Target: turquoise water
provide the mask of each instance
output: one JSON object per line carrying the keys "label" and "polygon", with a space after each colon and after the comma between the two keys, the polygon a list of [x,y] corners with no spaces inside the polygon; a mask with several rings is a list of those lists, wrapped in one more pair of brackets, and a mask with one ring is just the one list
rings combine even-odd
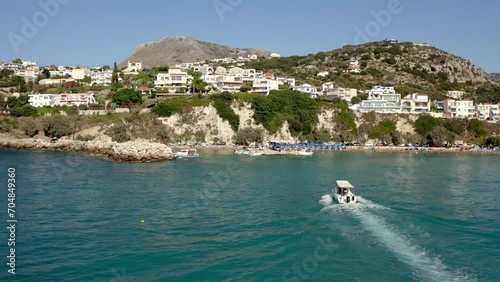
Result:
{"label": "turquoise water", "polygon": [[[500,157],[489,155],[350,152],[317,152],[311,157],[247,157],[219,151],[200,151],[200,158],[157,163],[135,164],[117,163],[72,153],[0,151],[1,186],[0,207],[0,281],[315,281],[500,281]],[[14,166],[17,172],[16,209],[16,275],[9,274],[7,264],[7,168]],[[355,187],[355,193],[361,197],[358,205],[343,206],[331,204],[326,196],[336,179],[348,179]]]}

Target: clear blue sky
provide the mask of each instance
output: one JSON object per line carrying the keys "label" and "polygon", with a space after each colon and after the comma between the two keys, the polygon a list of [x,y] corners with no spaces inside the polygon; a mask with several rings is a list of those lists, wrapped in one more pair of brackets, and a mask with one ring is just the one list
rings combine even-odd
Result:
{"label": "clear blue sky", "polygon": [[[186,36],[205,41],[237,47],[265,47],[284,56],[302,55],[335,49],[342,45],[393,38],[403,41],[426,42],[432,45],[470,60],[488,72],[500,72],[500,36],[498,30],[500,26],[500,1],[488,0],[442,0],[438,1],[428,0],[278,0],[152,0],[134,1],[100,0],[1,0],[2,22],[0,26],[0,61],[10,61],[15,58],[36,61],[40,64],[101,66],[125,60],[140,43],[159,39],[170,36]],[[390,15],[390,19],[383,17],[378,18],[373,14]],[[43,3],[51,3],[48,8],[43,9]]]}

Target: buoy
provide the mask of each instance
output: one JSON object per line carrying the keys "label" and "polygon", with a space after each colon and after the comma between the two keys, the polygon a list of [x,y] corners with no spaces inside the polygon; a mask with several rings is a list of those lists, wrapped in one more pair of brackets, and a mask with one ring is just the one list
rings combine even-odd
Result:
{"label": "buoy", "polygon": [[146,222],[142,219],[141,222],[142,223]]}

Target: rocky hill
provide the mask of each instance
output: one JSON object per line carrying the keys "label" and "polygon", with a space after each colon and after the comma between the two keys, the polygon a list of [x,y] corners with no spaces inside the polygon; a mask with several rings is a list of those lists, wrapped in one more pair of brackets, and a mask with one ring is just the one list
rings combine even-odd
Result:
{"label": "rocky hill", "polygon": [[[414,44],[409,42],[401,43],[391,43],[387,41],[383,41],[357,45],[348,45],[336,50],[303,56],[296,56],[280,58],[264,59],[247,63],[246,66],[283,75],[295,77],[299,83],[308,83],[318,86],[327,81],[332,81],[341,86],[362,89],[366,89],[374,85],[394,85],[402,95],[417,92],[429,93],[432,98],[440,99],[447,90],[463,90],[473,95],[479,85],[490,84],[486,73],[479,67],[467,60],[426,44]],[[351,60],[356,60],[359,64],[359,73],[347,72],[353,68],[350,64]],[[320,72],[329,72],[325,77],[316,76]]]}
{"label": "rocky hill", "polygon": [[167,66],[181,63],[201,61],[229,57],[236,58],[239,56],[246,56],[250,54],[255,54],[261,57],[269,57],[270,51],[263,48],[248,49],[250,48],[237,48],[201,41],[187,37],[178,36],[176,37],[168,37],[163,39],[142,44],[136,48],[132,55],[119,65],[121,67],[126,66],[128,60],[142,60],[144,68],[149,68],[157,66]]}
{"label": "rocky hill", "polygon": [[489,80],[498,84],[500,84],[500,73],[488,73],[487,76]]}

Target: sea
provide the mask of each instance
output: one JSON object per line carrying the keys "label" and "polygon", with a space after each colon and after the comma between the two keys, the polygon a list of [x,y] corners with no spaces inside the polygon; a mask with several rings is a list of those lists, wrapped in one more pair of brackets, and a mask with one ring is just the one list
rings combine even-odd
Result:
{"label": "sea", "polygon": [[[265,156],[255,157],[235,155],[229,150],[199,150],[200,158],[148,163],[121,163],[73,153],[52,151],[0,151],[0,281],[290,281],[500,281],[500,156],[457,153],[317,151],[311,156]],[[349,205],[335,204],[329,195],[337,180],[350,180],[359,203]],[[8,183],[15,183],[15,190],[9,191]]]}

